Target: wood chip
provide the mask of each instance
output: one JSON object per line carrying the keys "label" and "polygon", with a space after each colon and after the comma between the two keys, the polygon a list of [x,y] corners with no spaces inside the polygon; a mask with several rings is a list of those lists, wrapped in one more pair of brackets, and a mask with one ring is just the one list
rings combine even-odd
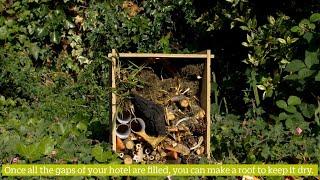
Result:
{"label": "wood chip", "polygon": [[123,159],[125,165],[126,164],[132,164],[133,162],[133,160],[131,156],[127,155],[125,155]]}
{"label": "wood chip", "polygon": [[173,159],[177,160],[178,158],[178,153],[175,151],[171,151],[167,153],[167,156],[172,158]]}
{"label": "wood chip", "polygon": [[135,145],[133,141],[132,140],[128,140],[126,141],[125,142],[125,147],[130,150],[132,150],[133,149]]}
{"label": "wood chip", "polygon": [[116,149],[117,151],[121,151],[125,149],[125,146],[122,140],[118,137],[116,137]]}

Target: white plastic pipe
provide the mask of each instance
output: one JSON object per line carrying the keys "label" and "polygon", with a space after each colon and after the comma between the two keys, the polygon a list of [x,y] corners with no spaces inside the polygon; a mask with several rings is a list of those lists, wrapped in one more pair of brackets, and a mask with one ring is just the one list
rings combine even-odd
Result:
{"label": "white plastic pipe", "polygon": [[119,123],[122,124],[128,124],[130,122],[131,118],[131,114],[129,110],[124,109],[124,110],[118,113],[116,118]]}
{"label": "white plastic pipe", "polygon": [[124,139],[128,138],[128,137],[130,133],[130,129],[129,125],[125,124],[119,124],[116,128],[116,134],[120,139]]}
{"label": "white plastic pipe", "polygon": [[133,118],[130,122],[130,127],[132,132],[138,132],[145,131],[145,122],[140,118]]}

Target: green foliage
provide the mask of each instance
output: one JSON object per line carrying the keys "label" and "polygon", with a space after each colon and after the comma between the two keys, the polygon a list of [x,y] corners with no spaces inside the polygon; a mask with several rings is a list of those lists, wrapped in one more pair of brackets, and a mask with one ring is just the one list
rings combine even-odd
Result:
{"label": "green foliage", "polygon": [[244,32],[242,45],[247,48],[247,57],[243,62],[248,65],[244,72],[247,78],[247,86],[244,91],[243,98],[244,102],[247,106],[245,115],[240,114],[236,116],[229,114],[223,116],[216,114],[213,119],[214,126],[212,130],[213,141],[212,148],[215,155],[216,161],[220,161],[232,163],[277,163],[281,162],[292,163],[319,163],[320,157],[314,152],[319,152],[319,147],[317,144],[319,141],[319,92],[315,89],[318,89],[320,84],[316,81],[319,80],[319,47],[316,42],[319,40],[319,29],[317,29],[319,20],[319,13],[311,14],[309,19],[304,19],[297,23],[291,20],[288,16],[281,14],[277,16],[268,16],[266,24],[260,24],[256,18],[246,14],[244,16],[235,18],[234,21],[239,23],[239,28]]}
{"label": "green foliage", "polygon": [[96,160],[100,163],[104,163],[109,162],[114,163],[118,163],[121,161],[115,161],[113,160],[117,158],[117,155],[114,154],[110,151],[106,151],[106,153],[103,149],[103,147],[99,146],[94,146],[96,147],[92,148],[91,153]]}
{"label": "green foliage", "polygon": [[[226,163],[320,163],[320,145],[320,93],[320,64],[319,59],[320,13],[307,14],[318,11],[319,3],[314,1],[306,7],[295,7],[288,10],[286,6],[300,1],[289,1],[283,9],[277,2],[271,11],[263,10],[265,1],[229,0],[205,1],[198,4],[190,0],[156,1],[137,1],[139,10],[135,15],[130,15],[130,9],[124,9],[122,0],[110,1],[101,1],[71,0],[57,1],[20,0],[22,1],[0,1],[0,100],[0,159],[2,163],[11,163],[18,157],[20,163],[120,163],[106,141],[108,136],[109,124],[109,71],[107,54],[114,47],[120,52],[190,52],[212,49],[217,57],[212,67],[215,71],[212,87],[214,97],[212,124],[212,153],[214,161]],[[127,86],[144,86],[133,74],[139,72],[139,68],[129,65],[133,72],[127,81],[120,82],[119,92]],[[295,13],[299,13],[306,17],[296,17]]]}
{"label": "green foliage", "polygon": [[[43,163],[76,162],[89,163],[95,159],[100,162],[90,150],[95,148],[92,143],[97,140],[92,140],[88,139],[95,131],[89,131],[89,127],[91,123],[98,121],[103,124],[108,124],[108,113],[107,111],[108,97],[106,85],[98,85],[102,82],[94,71],[101,67],[101,62],[97,61],[89,66],[86,72],[79,75],[77,84],[68,77],[63,77],[67,74],[61,73],[57,73],[50,76],[52,82],[45,84],[49,79],[41,81],[31,89],[26,89],[22,92],[26,94],[27,98],[23,99],[19,98],[15,100],[1,96],[1,109],[0,113],[1,135],[1,147],[2,151],[1,156],[3,163],[11,162],[15,156],[21,157],[21,161]],[[117,162],[117,158],[109,151],[105,151],[110,153],[104,162]],[[45,77],[49,74],[37,74]],[[21,84],[15,84],[16,87]],[[105,133],[109,130],[106,128]]]}
{"label": "green foliage", "polygon": [[[95,57],[95,61],[91,63],[84,56],[82,37],[76,34],[82,29],[74,25],[74,17],[65,15],[71,12],[67,7],[73,4],[69,3],[44,1],[20,1],[12,3],[2,2],[1,6],[6,6],[2,11],[3,15],[0,19],[1,28],[0,83],[0,129],[1,149],[0,158],[2,163],[12,163],[14,159],[19,159],[18,163],[84,163],[97,162],[91,152],[95,143],[101,143],[95,138],[90,139],[96,132],[90,128],[92,123],[97,122],[108,125],[108,90],[107,86],[108,78],[108,68],[104,58]],[[114,156],[110,156],[106,162],[119,161]],[[110,148],[104,147],[105,151],[111,153]],[[55,5],[55,9],[49,8]],[[108,131],[107,127],[104,132]]]}
{"label": "green foliage", "polygon": [[87,41],[89,42],[91,50],[108,52],[113,48],[117,48],[118,51],[124,51],[129,50],[135,52],[156,52],[160,51],[168,53],[174,49],[172,45],[179,46],[179,42],[174,37],[178,35],[175,28],[176,21],[174,20],[173,13],[181,13],[186,21],[191,21],[194,14],[192,7],[192,1],[188,0],[183,1],[179,0],[162,2],[158,1],[144,1],[140,4],[137,4],[144,10],[133,17],[128,15],[128,13],[121,7],[124,1],[120,0],[109,2],[91,2],[89,7],[85,13],[87,18],[84,23],[84,28],[88,30],[87,37]]}

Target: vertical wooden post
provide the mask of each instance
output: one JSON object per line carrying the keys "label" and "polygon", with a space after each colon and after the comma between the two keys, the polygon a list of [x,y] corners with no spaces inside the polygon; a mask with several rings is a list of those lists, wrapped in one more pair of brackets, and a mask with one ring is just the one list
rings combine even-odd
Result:
{"label": "vertical wooden post", "polygon": [[211,65],[211,50],[207,50],[207,59],[205,65],[205,71],[206,75],[205,76],[207,77],[206,82],[206,97],[207,95],[206,102],[206,111],[207,131],[207,135],[206,140],[207,138],[207,143],[206,150],[208,159],[210,159],[210,155],[211,135],[211,111],[210,113],[211,107],[211,97],[210,99],[211,91],[211,82],[210,84],[211,78],[211,73],[210,69]]}
{"label": "vertical wooden post", "polygon": [[[116,151],[116,131],[115,133],[116,127],[115,129],[116,123],[116,94],[113,92],[112,92],[111,101],[111,121],[110,121],[112,141],[112,147],[113,151]],[[114,49],[112,49],[112,56],[111,58],[112,62],[111,67],[111,85],[112,91],[114,91],[116,88],[116,77],[115,79],[116,73],[116,59],[117,61],[116,55],[117,57],[116,50]]]}

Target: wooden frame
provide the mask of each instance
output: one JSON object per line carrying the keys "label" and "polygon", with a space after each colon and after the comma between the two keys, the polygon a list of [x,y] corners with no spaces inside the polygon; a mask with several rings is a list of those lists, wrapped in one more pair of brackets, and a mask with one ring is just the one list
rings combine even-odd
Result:
{"label": "wooden frame", "polygon": [[[196,54],[174,54],[152,53],[117,53],[115,49],[112,49],[112,53],[108,53],[108,58],[111,58],[111,69],[110,73],[111,85],[112,89],[116,89],[116,67],[118,58],[153,58],[157,59],[166,58],[171,59],[184,58],[200,60],[204,60],[204,76],[202,80],[201,95],[200,99],[201,103],[201,107],[205,110],[206,114],[206,121],[207,125],[206,136],[206,145],[205,143],[207,157],[210,158],[210,140],[211,134],[210,136],[211,128],[210,130],[211,124],[210,108],[211,102],[210,98],[211,86],[211,60],[215,56],[211,54],[211,50],[207,50],[203,52]],[[116,135],[115,131],[116,119],[115,121],[116,113],[117,99],[116,94],[112,93],[111,96],[111,104],[110,123],[112,126],[111,135],[112,149],[116,152]]]}

